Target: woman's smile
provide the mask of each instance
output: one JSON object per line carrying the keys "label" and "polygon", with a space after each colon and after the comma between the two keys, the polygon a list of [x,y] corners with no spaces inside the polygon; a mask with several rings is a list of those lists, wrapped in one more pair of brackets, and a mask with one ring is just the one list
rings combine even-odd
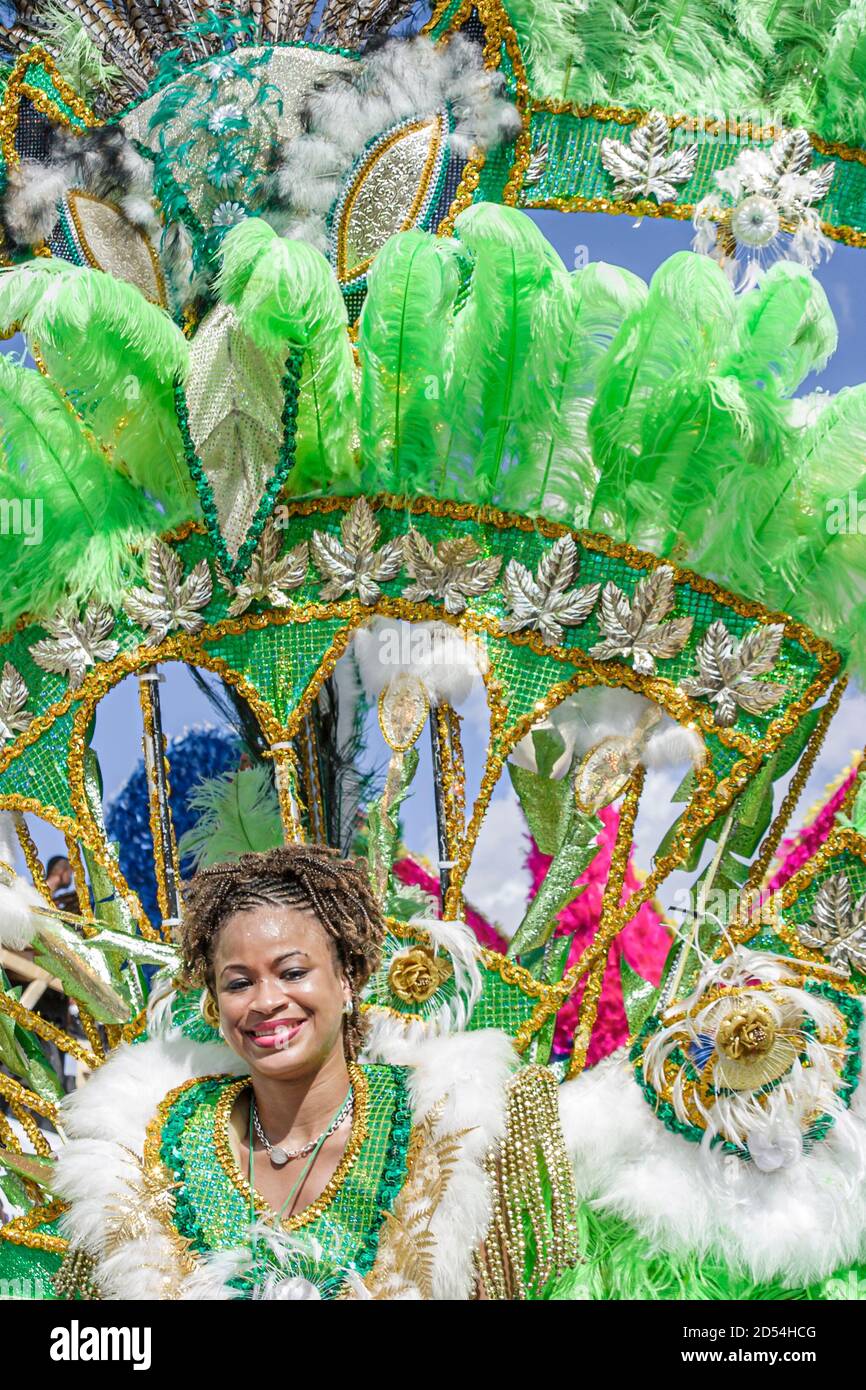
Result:
{"label": "woman's smile", "polygon": [[282,1049],[288,1047],[295,1038],[308,1019],[297,1017],[266,1020],[243,1032],[256,1046],[267,1049]]}

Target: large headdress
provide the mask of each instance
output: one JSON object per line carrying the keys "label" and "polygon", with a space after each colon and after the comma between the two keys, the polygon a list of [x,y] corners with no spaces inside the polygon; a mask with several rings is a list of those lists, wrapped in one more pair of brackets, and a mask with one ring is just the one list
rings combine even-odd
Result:
{"label": "large headdress", "polygon": [[[182,909],[181,875],[163,743],[157,665],[175,660],[215,673],[255,725],[257,750],[272,766],[283,835],[351,843],[359,781],[346,761],[361,706],[343,660],[359,669],[392,757],[383,791],[366,810],[371,877],[392,920],[387,965],[369,1003],[402,1026],[507,1026],[523,1051],[546,1058],[558,1009],[586,979],[571,1070],[583,1068],[610,943],[675,867],[696,868],[704,845],[715,843],[714,886],[739,886],[767,828],[774,783],[818,742],[842,692],[844,663],[861,659],[866,553],[858,530],[826,524],[835,501],[863,491],[864,388],[795,404],[793,394],[835,349],[836,329],[822,290],[804,266],[781,260],[739,296],[717,259],[682,251],[645,282],[603,262],[568,271],[527,214],[494,202],[583,200],[593,159],[619,170],[604,205],[671,211],[680,185],[706,192],[711,168],[703,152],[661,157],[672,124],[651,116],[619,150],[634,113],[578,107],[591,76],[594,101],[612,97],[598,57],[560,73],[556,33],[515,6],[438,7],[424,36],[362,46],[407,16],[401,7],[326,5],[322,29],[311,32],[313,6],[194,9],[192,25],[169,7],[68,2],[9,73],[4,109],[7,180],[1,210],[11,268],[0,281],[2,330],[22,330],[39,371],[0,359],[3,506],[14,521],[1,531],[0,798],[41,881],[24,813],[61,829],[93,901],[82,926],[49,913],[31,921],[38,956],[81,999],[89,1062],[141,1021],[149,963],[172,968],[171,928]],[[89,740],[99,700],[128,674],[140,678],[161,920],[147,918],[103,826],[99,770]],[[466,880],[493,791],[508,762],[516,792],[549,870],[504,957],[477,956],[461,927]],[[416,743],[429,720],[436,773],[442,917],[407,926],[420,907],[394,880],[399,808],[417,767]],[[600,810],[621,801],[599,932],[571,968],[552,928],[596,849]],[[643,883],[625,888],[630,838],[652,770],[679,762],[682,807]],[[483,681],[491,725],[479,790],[468,807],[457,705],[471,680]],[[61,78],[63,11],[84,23],[87,98]],[[812,210],[827,181],[813,143],[797,197]],[[777,1062],[790,1019],[770,1002],[759,1020]],[[672,977],[687,1001],[698,959],[688,939]],[[6,992],[0,1010],[45,1038],[45,1025]],[[38,1063],[17,1067],[19,1108],[38,1094]],[[832,1005],[797,997],[818,1037]],[[734,1039],[758,1034],[712,1017]],[[9,41],[24,44],[27,11]]]}

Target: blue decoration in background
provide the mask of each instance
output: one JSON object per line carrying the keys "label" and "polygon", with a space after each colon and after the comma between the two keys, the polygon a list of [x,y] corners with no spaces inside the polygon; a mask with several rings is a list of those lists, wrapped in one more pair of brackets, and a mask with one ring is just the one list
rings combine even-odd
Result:
{"label": "blue decoration in background", "polygon": [[[157,903],[155,870],[150,826],[149,793],[144,759],[140,758],[135,768],[121,789],[106,803],[105,816],[108,837],[118,843],[120,867],[128,884],[137,892],[150,921],[156,926],[162,919]],[[189,808],[190,795],[202,781],[237,768],[241,750],[240,742],[234,734],[211,726],[194,726],[181,735],[167,738],[172,817],[177,840],[196,823],[197,817]],[[181,871],[184,876],[192,872],[192,865],[182,860]]]}

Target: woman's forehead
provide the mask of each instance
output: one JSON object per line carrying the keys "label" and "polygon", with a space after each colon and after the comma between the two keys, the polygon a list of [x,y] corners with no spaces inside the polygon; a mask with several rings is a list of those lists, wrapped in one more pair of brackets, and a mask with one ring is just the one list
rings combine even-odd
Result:
{"label": "woman's forehead", "polygon": [[281,904],[262,904],[233,914],[228,918],[217,936],[214,956],[223,960],[240,952],[248,958],[252,955],[276,957],[281,953],[295,952],[316,959],[329,952],[330,943],[328,935],[316,916],[309,909]]}

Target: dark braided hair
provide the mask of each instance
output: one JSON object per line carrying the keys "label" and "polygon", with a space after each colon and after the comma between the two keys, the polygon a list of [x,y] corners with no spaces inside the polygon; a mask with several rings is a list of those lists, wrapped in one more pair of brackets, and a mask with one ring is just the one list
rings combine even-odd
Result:
{"label": "dark braided hair", "polygon": [[351,986],[353,1010],[346,1021],[344,1037],[348,1057],[353,1060],[360,1048],[363,1033],[358,995],[379,962],[384,923],[369,883],[364,861],[344,860],[336,850],[318,846],[288,844],[264,852],[243,854],[236,862],[214,865],[198,872],[187,886],[180,935],[183,983],[189,987],[213,987],[212,966],[215,939],[229,916],[262,904],[281,904],[300,907],[314,914],[330,939],[340,967]]}

